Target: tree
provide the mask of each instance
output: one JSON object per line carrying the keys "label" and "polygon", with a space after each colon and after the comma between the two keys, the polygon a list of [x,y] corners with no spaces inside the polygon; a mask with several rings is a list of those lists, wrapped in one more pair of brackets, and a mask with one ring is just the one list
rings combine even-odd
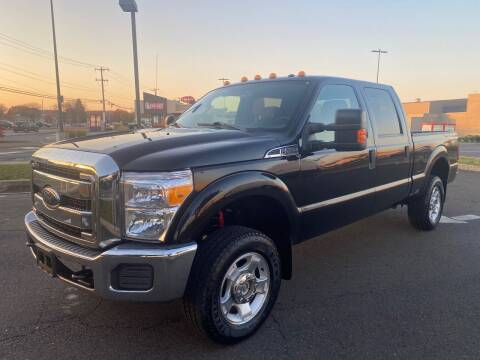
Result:
{"label": "tree", "polygon": [[65,104],[65,122],[71,125],[78,126],[85,125],[87,121],[87,114],[85,108],[80,99],[74,100],[76,101],[69,102]]}
{"label": "tree", "polygon": [[134,121],[134,114],[126,111],[124,110],[117,109],[112,113],[111,118],[111,120],[112,124],[116,123],[120,123],[124,125],[126,125]]}
{"label": "tree", "polygon": [[7,109],[3,104],[0,104],[0,118],[2,118],[6,115]]}
{"label": "tree", "polygon": [[10,107],[10,108],[6,114],[9,119],[15,120],[15,118],[26,118],[26,120],[35,121],[39,119],[41,114],[41,110],[37,108],[35,104],[29,104],[27,105],[22,105],[14,106]]}

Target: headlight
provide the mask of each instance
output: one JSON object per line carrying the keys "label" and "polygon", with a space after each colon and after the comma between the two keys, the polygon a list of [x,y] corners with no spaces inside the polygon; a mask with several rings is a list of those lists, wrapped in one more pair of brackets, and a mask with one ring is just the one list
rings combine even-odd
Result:
{"label": "headlight", "polygon": [[122,177],[122,182],[124,198],[125,213],[125,232],[127,237],[136,239],[147,240],[158,240],[162,241],[165,233],[176,211],[193,189],[193,185],[192,174],[190,170],[159,173],[124,173]]}

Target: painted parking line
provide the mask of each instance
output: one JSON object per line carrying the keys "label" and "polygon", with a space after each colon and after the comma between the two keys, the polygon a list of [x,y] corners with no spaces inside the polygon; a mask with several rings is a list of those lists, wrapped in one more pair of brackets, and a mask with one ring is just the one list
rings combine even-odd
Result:
{"label": "painted parking line", "polygon": [[455,216],[452,217],[442,216],[440,220],[440,223],[457,224],[463,224],[473,220],[479,220],[480,216],[469,214],[465,215]]}
{"label": "painted parking line", "polygon": [[465,221],[476,220],[480,219],[480,216],[474,215],[464,215],[460,216],[456,216],[451,218],[457,220],[461,221]]}
{"label": "painted parking line", "polygon": [[455,220],[455,219],[444,216],[442,216],[440,220],[440,223],[451,224],[457,224],[468,223],[465,221]]}

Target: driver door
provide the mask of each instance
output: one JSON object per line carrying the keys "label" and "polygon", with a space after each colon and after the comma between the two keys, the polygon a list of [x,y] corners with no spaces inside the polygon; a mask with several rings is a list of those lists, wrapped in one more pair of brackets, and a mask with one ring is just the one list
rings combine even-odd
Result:
{"label": "driver door", "polygon": [[[374,141],[370,129],[370,124],[367,118],[368,128],[367,149],[357,151],[338,151],[334,149],[323,149],[304,154],[300,161],[302,181],[304,188],[300,202],[302,217],[303,238],[308,239],[349,223],[374,212],[374,180],[375,170],[371,164],[369,154],[374,154]],[[309,122],[328,124],[334,123],[337,110],[344,109],[366,109],[363,100],[357,95],[357,91],[351,84],[324,84],[320,90],[310,113]],[[325,131],[310,136],[309,140],[318,140],[326,142],[334,142],[334,131]]]}

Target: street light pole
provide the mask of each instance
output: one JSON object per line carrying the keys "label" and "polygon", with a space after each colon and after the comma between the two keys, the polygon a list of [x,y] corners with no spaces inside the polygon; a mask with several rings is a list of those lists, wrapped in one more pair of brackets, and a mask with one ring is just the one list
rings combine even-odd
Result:
{"label": "street light pole", "polygon": [[53,0],[50,0],[51,16],[52,29],[53,39],[54,52],[55,68],[56,77],[57,99],[58,114],[57,127],[57,136],[59,140],[63,131],[63,115],[62,106],[63,98],[61,95],[60,85],[59,72],[57,52],[56,37],[55,26],[54,15],[53,4]]}
{"label": "street light pole", "polygon": [[380,60],[381,54],[385,54],[389,52],[383,50],[379,48],[380,49],[374,50],[371,51],[374,53],[378,53],[377,68],[377,74],[376,81],[378,84],[379,80],[379,76],[380,64]]}
{"label": "street light pole", "polygon": [[136,25],[135,12],[131,12],[132,35],[133,47],[134,68],[135,82],[135,97],[136,95],[135,103],[136,121],[138,127],[141,127],[141,122],[140,99],[139,81],[138,66],[137,46],[136,29]]}
{"label": "street light pole", "polygon": [[135,84],[135,106],[136,122],[138,127],[141,127],[141,122],[140,99],[139,81],[138,66],[137,46],[136,27],[136,21],[135,14],[138,10],[138,8],[135,0],[119,0],[119,5],[124,12],[130,12],[131,16],[132,36],[133,48],[134,72]]}

